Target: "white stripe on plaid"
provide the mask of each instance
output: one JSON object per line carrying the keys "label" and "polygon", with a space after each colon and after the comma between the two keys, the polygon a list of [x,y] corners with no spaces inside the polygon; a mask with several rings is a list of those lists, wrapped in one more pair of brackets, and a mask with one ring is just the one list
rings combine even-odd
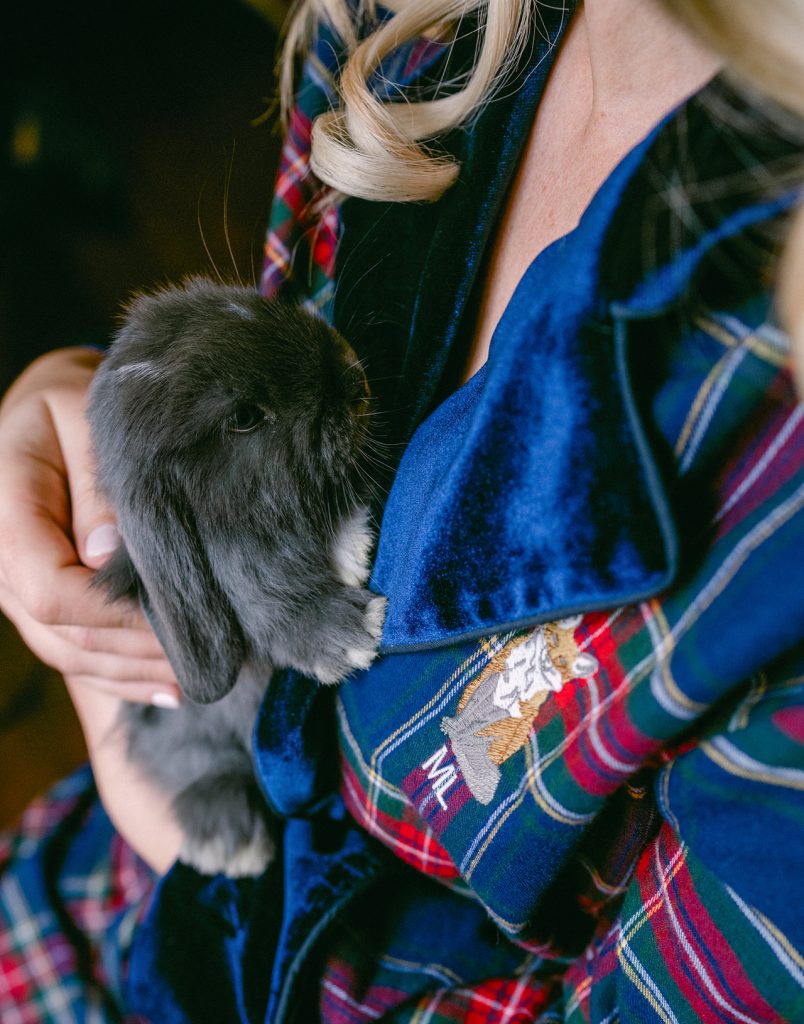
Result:
{"label": "white stripe on plaid", "polygon": [[[8,916],[12,924],[0,933],[0,955],[12,957],[16,954],[24,953],[24,961],[12,971],[0,973],[0,1018],[4,1024],[87,1024],[75,1015],[74,1007],[77,1002],[83,1002],[87,994],[76,980],[65,981],[53,950],[46,946],[47,935],[58,937],[58,926],[49,912],[33,913],[22,889],[13,875],[5,879],[4,900]],[[12,994],[12,987],[23,984],[34,990],[38,1007],[29,1001],[20,1007]]]}
{"label": "white stripe on plaid", "polygon": [[769,947],[781,965],[796,983],[804,989],[804,957],[796,950],[785,936],[763,915],[746,904],[730,886],[723,886],[748,921]]}

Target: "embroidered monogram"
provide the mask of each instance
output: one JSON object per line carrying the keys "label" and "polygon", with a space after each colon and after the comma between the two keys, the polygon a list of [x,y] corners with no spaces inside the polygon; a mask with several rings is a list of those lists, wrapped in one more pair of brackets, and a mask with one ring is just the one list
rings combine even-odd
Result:
{"label": "embroidered monogram", "polygon": [[432,783],[432,791],[442,808],[446,810],[447,806],[444,797],[452,785],[458,781],[458,773],[454,764],[442,764],[449,756],[447,747],[445,743],[429,758],[420,767],[427,772],[427,779]]}
{"label": "embroidered monogram", "polygon": [[492,800],[500,780],[500,766],[527,743],[535,717],[550,693],[557,692],[571,679],[592,677],[598,669],[598,662],[594,657],[580,650],[573,635],[583,617],[576,616],[535,627],[530,633],[514,638],[466,688],[460,699],[456,717],[442,719],[441,730],[449,737],[456,761],[473,796],[484,806]]}

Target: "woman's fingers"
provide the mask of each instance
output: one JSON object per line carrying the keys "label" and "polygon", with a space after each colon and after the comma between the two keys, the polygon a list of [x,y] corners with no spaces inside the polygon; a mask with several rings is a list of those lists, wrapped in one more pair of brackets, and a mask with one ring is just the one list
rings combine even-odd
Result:
{"label": "woman's fingers", "polygon": [[172,668],[152,633],[146,630],[110,629],[81,626],[55,627],[46,625],[29,615],[10,593],[0,588],[4,610],[30,648],[47,664],[66,676],[95,680],[94,686],[126,700],[153,704],[155,694],[161,694],[162,706],[174,706],[180,699],[180,690]]}
{"label": "woman's fingers", "polygon": [[83,626],[54,626],[54,633],[63,639],[66,643],[89,652],[105,652],[123,657],[166,662],[165,653],[143,618],[143,628],[103,628]]}
{"label": "woman's fingers", "polygon": [[[100,355],[87,350],[61,350],[34,363],[11,388],[0,408],[0,605],[34,653],[65,676],[94,681],[94,688],[127,700],[174,704],[180,695],[175,676],[139,607],[131,601],[108,602],[102,592],[92,587],[93,573],[116,547],[117,537],[113,516],[97,490],[85,410],[86,398]],[[85,564],[79,559],[76,543],[80,544]]]}
{"label": "woman's fingers", "polygon": [[79,501],[70,500],[70,488],[74,485],[84,495],[80,507],[91,504],[94,484],[85,478],[69,479],[58,433],[72,436],[72,444],[83,449],[88,443],[82,417],[59,428],[51,418],[48,403],[33,401],[18,405],[3,419],[0,452],[0,539],[0,582],[14,595],[32,618],[51,626],[89,624],[101,627],[147,628],[141,612],[133,604],[109,604],[99,591],[91,589],[92,570],[81,564],[72,537],[74,515],[82,515],[85,522],[96,518],[109,522],[109,511],[101,504],[94,510],[79,512]]}
{"label": "woman's fingers", "polygon": [[148,680],[112,683],[108,678],[88,675],[75,675],[69,678],[77,685],[89,687],[95,691],[126,702],[137,703],[144,703],[166,709],[177,709],[180,705],[180,700],[178,695],[163,688],[155,688],[153,682]]}
{"label": "woman's fingers", "polygon": [[83,564],[94,569],[99,568],[118,547],[121,539],[116,528],[114,514],[97,488],[95,464],[87,415],[88,390],[61,388],[45,392],[44,401],[60,453],[69,493],[72,542]]}

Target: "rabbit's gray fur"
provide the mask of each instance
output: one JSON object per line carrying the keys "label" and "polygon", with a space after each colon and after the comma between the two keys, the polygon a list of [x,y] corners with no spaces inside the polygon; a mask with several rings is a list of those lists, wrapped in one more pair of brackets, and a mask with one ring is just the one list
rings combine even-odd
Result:
{"label": "rabbit's gray fur", "polygon": [[112,599],[131,596],[141,602],[171,662],[187,700],[178,711],[126,704],[122,717],[131,758],[173,798],[173,809],[186,837],[182,858],[204,871],[249,875],[262,869],[272,853],[266,811],[253,774],[249,743],[255,715],[274,666],[291,667],[329,684],[370,663],[377,650],[385,602],[365,589],[370,545],[363,463],[367,441],[368,403],[365,375],[347,343],[319,318],[285,302],[263,300],[254,291],[195,278],[179,286],[135,298],[94,380],[88,411],[101,489],[115,508],[123,544],[95,578]]}

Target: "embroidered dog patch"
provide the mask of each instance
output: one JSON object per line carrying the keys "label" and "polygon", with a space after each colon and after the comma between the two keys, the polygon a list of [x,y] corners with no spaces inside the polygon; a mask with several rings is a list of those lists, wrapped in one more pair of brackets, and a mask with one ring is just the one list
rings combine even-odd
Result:
{"label": "embroidered dog patch", "polygon": [[572,679],[592,677],[600,667],[594,657],[580,650],[574,638],[574,632],[583,617],[575,616],[535,627],[530,633],[514,638],[466,688],[461,696],[456,716],[442,718],[441,730],[449,739],[455,758],[468,788],[477,801],[486,806],[493,799],[500,780],[500,766],[527,743],[535,717],[550,693],[557,692]]}

